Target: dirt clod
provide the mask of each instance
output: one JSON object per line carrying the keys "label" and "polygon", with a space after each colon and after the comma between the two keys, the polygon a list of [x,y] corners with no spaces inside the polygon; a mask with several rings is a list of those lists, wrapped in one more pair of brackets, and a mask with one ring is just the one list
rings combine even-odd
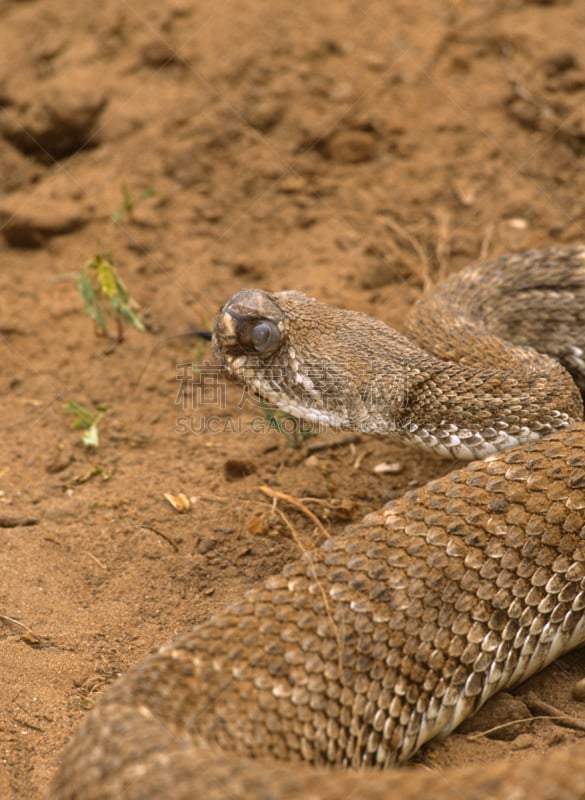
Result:
{"label": "dirt clod", "polygon": [[51,82],[39,92],[0,111],[0,133],[23,153],[34,156],[49,163],[54,159],[60,159],[73,154],[84,148],[97,146],[99,139],[98,120],[107,103],[107,99],[103,90],[96,86],[90,73],[84,71],[82,74],[64,75],[57,80]]}
{"label": "dirt clod", "polygon": [[85,226],[89,221],[89,214],[78,202],[21,192],[15,193],[0,202],[0,227],[5,240],[11,247],[41,247],[48,238],[73,232]]}
{"label": "dirt clod", "polygon": [[338,162],[348,164],[370,161],[375,158],[376,150],[376,144],[372,135],[366,132],[358,131],[343,131],[333,135],[327,142],[326,147],[326,152],[331,159]]}

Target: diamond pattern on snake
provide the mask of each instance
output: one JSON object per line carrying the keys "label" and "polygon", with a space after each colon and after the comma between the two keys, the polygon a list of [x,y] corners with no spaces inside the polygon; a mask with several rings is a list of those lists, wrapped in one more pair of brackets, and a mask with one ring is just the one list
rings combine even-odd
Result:
{"label": "diamond pattern on snake", "polygon": [[446,735],[500,689],[513,686],[585,641],[585,427],[581,394],[585,389],[585,247],[526,252],[471,266],[431,289],[414,309],[403,335],[365,314],[330,307],[295,291],[242,290],[218,312],[213,335],[213,353],[230,377],[290,414],[340,428],[389,436],[470,463],[395,500],[286,567],[222,613],[180,637],[126,673],[86,717],[67,748],[50,794],[54,799],[91,798],[329,798],[452,798],[585,798],[585,751],[579,745],[559,746],[546,754],[439,772],[398,767],[433,737]]}

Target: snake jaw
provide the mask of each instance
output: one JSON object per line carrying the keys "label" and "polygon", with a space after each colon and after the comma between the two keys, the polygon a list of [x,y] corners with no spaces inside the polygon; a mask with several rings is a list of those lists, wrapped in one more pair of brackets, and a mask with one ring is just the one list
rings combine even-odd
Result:
{"label": "snake jaw", "polygon": [[323,402],[321,393],[307,376],[298,373],[290,385],[286,377],[289,372],[282,364],[276,363],[268,368],[246,354],[235,355],[224,352],[222,359],[228,378],[248,388],[272,406],[294,417],[322,426],[343,429],[352,427],[348,415],[327,407]]}

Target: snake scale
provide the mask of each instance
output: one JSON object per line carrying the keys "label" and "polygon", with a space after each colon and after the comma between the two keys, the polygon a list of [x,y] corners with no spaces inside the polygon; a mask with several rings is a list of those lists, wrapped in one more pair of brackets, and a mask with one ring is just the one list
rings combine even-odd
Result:
{"label": "snake scale", "polygon": [[434,772],[417,769],[343,769],[339,767],[387,767],[407,760],[430,738],[448,733],[498,690],[516,684],[585,640],[585,428],[580,390],[585,389],[585,247],[525,252],[468,268],[437,286],[414,309],[406,337],[364,314],[331,308],[296,292],[240,291],[219,311],[213,335],[213,350],[228,375],[290,413],[341,428],[396,435],[442,454],[475,461],[396,500],[295,562],[221,613],[129,670],[86,717],[66,751],[51,790],[53,800],[124,798],[288,799],[405,798],[585,798],[585,756],[580,745],[562,746],[542,756]]}

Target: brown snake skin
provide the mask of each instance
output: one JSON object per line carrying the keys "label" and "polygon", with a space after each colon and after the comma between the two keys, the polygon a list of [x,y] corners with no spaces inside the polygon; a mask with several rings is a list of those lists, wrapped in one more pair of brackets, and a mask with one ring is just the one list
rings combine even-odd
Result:
{"label": "brown snake skin", "polygon": [[537,346],[559,359],[579,381],[585,333],[585,248],[526,253],[469,269],[437,288],[414,313],[411,326],[424,349],[368,317],[325,307],[296,293],[241,292],[224,306],[215,325],[214,350],[230,374],[290,408],[320,419],[332,412],[340,426],[368,430],[376,420],[416,443],[469,458],[518,441],[529,442],[473,463],[400,498],[292,564],[237,603],[130,670],[87,717],[69,745],[51,791],[51,798],[210,798],[336,800],[348,798],[515,798],[585,798],[585,752],[580,744],[558,748],[543,756],[437,772],[414,769],[338,769],[330,766],[388,766],[407,759],[431,737],[448,732],[502,687],[516,684],[585,640],[585,427],[579,394],[556,362],[498,339]]}

